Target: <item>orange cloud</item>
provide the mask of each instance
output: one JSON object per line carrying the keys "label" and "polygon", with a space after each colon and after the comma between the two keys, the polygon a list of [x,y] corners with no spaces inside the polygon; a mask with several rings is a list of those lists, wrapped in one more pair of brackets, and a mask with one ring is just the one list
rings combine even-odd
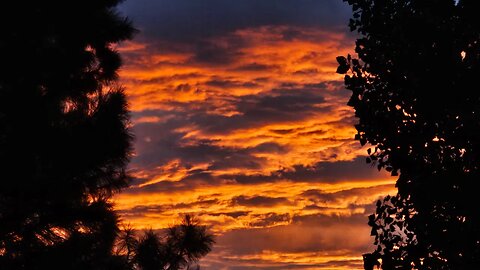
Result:
{"label": "orange cloud", "polygon": [[[264,26],[240,30],[194,44],[129,43],[119,48],[126,58],[126,64],[120,75],[127,90],[133,112],[133,121],[136,138],[136,152],[131,167],[135,180],[131,189],[115,197],[115,204],[123,219],[139,229],[161,229],[171,225],[180,213],[194,213],[217,234],[219,241],[217,249],[207,258],[206,263],[213,269],[220,268],[219,259],[235,261],[245,267],[254,264],[268,265],[281,268],[286,265],[303,265],[305,269],[350,269],[361,265],[360,253],[369,247],[370,241],[365,217],[371,210],[372,202],[384,195],[394,193],[393,179],[385,174],[378,174],[364,163],[362,157],[366,151],[353,140],[355,133],[353,111],[345,105],[349,94],[343,87],[342,78],[335,74],[336,66],[335,56],[348,53],[351,46],[349,37],[344,34],[319,29],[282,26]],[[233,244],[239,234],[245,236],[249,234],[266,238],[272,242],[263,244],[261,249],[239,252],[246,247]],[[298,244],[288,249],[285,235],[298,239]],[[314,244],[312,236],[319,237],[324,248]]]}

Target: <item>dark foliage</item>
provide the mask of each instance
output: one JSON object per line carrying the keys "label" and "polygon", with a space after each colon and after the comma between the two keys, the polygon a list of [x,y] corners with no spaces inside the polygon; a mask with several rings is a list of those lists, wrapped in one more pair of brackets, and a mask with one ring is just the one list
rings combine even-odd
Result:
{"label": "dark foliage", "polygon": [[477,89],[480,70],[480,23],[477,12],[480,7],[480,2],[473,0],[390,0],[345,0],[353,7],[353,17],[350,22],[351,30],[359,33],[360,37],[356,43],[357,60],[351,57],[338,57],[338,73],[345,74],[345,86],[353,92],[348,105],[354,107],[359,120],[356,137],[362,145],[371,144],[367,161],[396,175],[401,173],[397,182],[398,194],[378,202],[376,212],[369,221],[377,248],[373,253],[364,255],[365,269],[372,269],[377,265],[384,269],[475,269],[480,263],[480,202],[476,197],[476,183],[479,179],[480,129],[480,93]]}
{"label": "dark foliage", "polygon": [[152,230],[146,231],[140,239],[137,239],[133,231],[128,229],[118,238],[117,253],[124,256],[132,269],[151,270],[167,270],[190,269],[199,269],[199,265],[194,266],[199,260],[210,252],[214,241],[213,235],[207,232],[207,228],[199,224],[198,220],[187,214],[180,225],[170,227],[162,234],[156,233]]}
{"label": "dark foliage", "polygon": [[167,264],[166,255],[166,250],[158,236],[151,230],[144,233],[145,234],[140,240],[135,251],[134,264],[138,265],[140,269],[147,270],[155,270],[164,269]]}
{"label": "dark foliage", "polygon": [[125,168],[129,158],[131,137],[128,127],[128,116],[127,103],[122,89],[115,84],[116,73],[121,64],[120,57],[112,46],[116,43],[130,38],[134,31],[129,21],[114,11],[119,0],[83,0],[61,1],[46,0],[29,2],[15,1],[3,1],[0,5],[0,22],[2,33],[0,42],[0,269],[108,269],[119,264],[119,259],[111,255],[111,249],[117,234],[118,219],[107,201],[113,193],[127,186],[129,181]]}
{"label": "dark foliage", "polygon": [[94,0],[52,1],[48,0],[28,3],[12,2],[0,4],[2,32],[0,44],[0,169],[2,174],[0,180],[0,269],[116,269],[176,269],[187,268],[211,250],[213,238],[206,230],[187,215],[182,225],[170,228],[164,238],[149,231],[138,241],[132,228],[118,230],[119,219],[109,201],[113,194],[129,185],[129,177],[125,170],[130,154],[131,138],[127,103],[122,89],[116,83],[116,73],[121,64],[120,56],[113,47],[116,43],[131,38],[134,31],[129,21],[114,11],[119,0]]}

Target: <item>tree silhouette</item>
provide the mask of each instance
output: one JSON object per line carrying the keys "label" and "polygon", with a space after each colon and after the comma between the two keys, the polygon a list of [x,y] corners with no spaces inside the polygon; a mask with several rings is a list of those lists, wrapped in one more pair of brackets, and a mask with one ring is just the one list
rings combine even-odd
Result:
{"label": "tree silhouette", "polygon": [[114,44],[130,38],[134,32],[130,22],[114,10],[120,0],[85,0],[59,1],[46,0],[28,3],[12,2],[0,4],[2,32],[0,43],[0,182],[0,269],[116,269],[179,269],[195,262],[210,251],[213,240],[204,228],[187,216],[182,226],[170,228],[164,240],[151,231],[138,241],[133,229],[118,230],[119,220],[109,200],[114,193],[128,186],[129,177],[125,169],[130,156],[132,136],[129,129],[129,115],[123,90],[116,82],[121,60],[114,48]]}
{"label": "tree silhouette", "polygon": [[199,259],[210,252],[214,241],[213,236],[208,233],[206,227],[200,225],[198,220],[189,215],[186,214],[180,225],[169,228],[166,237],[166,241],[169,258],[169,269],[180,269],[188,266],[192,263],[198,262]]}
{"label": "tree silhouette", "polygon": [[350,21],[350,28],[361,36],[356,41],[357,60],[350,56],[336,58],[339,64],[338,73],[345,74],[345,86],[353,92],[348,104],[354,108],[359,119],[356,138],[362,145],[371,144],[367,161],[396,175],[400,174],[397,184],[398,194],[378,202],[376,213],[368,218],[377,247],[373,253],[364,255],[365,269],[373,269],[376,265],[384,269],[473,269],[480,264],[480,215],[477,210],[480,203],[475,194],[476,181],[479,177],[480,131],[480,92],[474,91],[480,69],[480,25],[476,11],[480,6],[477,0],[420,0],[398,1],[366,0],[344,0],[353,7],[353,17]]}
{"label": "tree silhouette", "polygon": [[155,270],[164,269],[168,265],[167,258],[167,252],[158,235],[156,235],[152,230],[148,230],[145,234],[140,240],[137,247],[134,259],[139,268],[143,270]]}
{"label": "tree silhouette", "polygon": [[119,0],[87,0],[57,1],[48,0],[28,2],[8,1],[0,4],[2,32],[0,43],[0,184],[0,269],[105,269],[117,263],[110,251],[118,231],[118,219],[107,201],[113,193],[128,185],[129,177],[124,171],[130,154],[131,135],[128,127],[128,116],[127,103],[121,87],[116,85],[116,73],[121,63],[119,55],[113,48],[114,44],[130,38],[134,31],[129,21],[114,11]]}
{"label": "tree silhouette", "polygon": [[143,236],[137,243],[133,260],[140,270],[167,270],[190,269],[191,265],[198,262],[199,260],[210,252],[214,242],[213,235],[207,232],[207,228],[200,225],[196,219],[186,214],[180,225],[170,227],[163,236],[157,234],[151,230],[145,232]]}
{"label": "tree silhouette", "polygon": [[137,240],[135,231],[130,225],[126,225],[117,238],[117,242],[115,245],[116,255],[120,256],[124,256],[126,262],[130,268],[133,268],[133,261],[135,252],[138,248],[139,241]]}

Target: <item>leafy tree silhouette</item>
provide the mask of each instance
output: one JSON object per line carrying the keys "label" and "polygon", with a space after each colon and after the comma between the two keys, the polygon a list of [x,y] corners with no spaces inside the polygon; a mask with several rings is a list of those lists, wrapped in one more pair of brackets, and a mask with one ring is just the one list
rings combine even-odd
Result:
{"label": "leafy tree silhouette", "polygon": [[371,144],[367,161],[396,175],[400,174],[397,182],[398,194],[378,202],[376,213],[368,218],[377,248],[373,253],[364,255],[365,269],[372,269],[376,266],[386,269],[474,269],[480,265],[480,215],[478,211],[480,205],[475,188],[479,178],[480,140],[480,92],[475,90],[480,70],[480,24],[477,13],[480,2],[472,0],[415,0],[401,1],[363,0],[343,0],[353,7],[353,17],[350,21],[351,30],[360,33],[356,43],[357,60],[350,56],[336,58],[339,64],[338,73],[345,74],[345,86],[353,92],[348,104],[354,108],[359,119],[356,138],[362,145]]}
{"label": "leafy tree silhouette", "polygon": [[0,43],[0,168],[2,174],[0,184],[0,269],[106,269],[117,260],[110,252],[118,230],[118,219],[107,201],[113,193],[127,186],[130,179],[124,170],[130,155],[131,136],[128,126],[128,115],[127,104],[122,88],[116,85],[117,71],[121,64],[120,57],[113,47],[115,43],[131,38],[134,31],[129,21],[114,11],[119,0],[87,0],[57,1],[48,0],[30,2],[8,1],[0,3],[2,32]]}

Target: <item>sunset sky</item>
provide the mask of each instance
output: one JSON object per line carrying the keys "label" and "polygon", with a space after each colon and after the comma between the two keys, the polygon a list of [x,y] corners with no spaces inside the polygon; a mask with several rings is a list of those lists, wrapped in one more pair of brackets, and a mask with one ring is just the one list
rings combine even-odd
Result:
{"label": "sunset sky", "polygon": [[346,106],[350,92],[344,89],[342,76],[336,74],[336,56],[353,53],[355,36],[348,31],[350,8],[340,0],[126,0],[119,9],[131,19],[140,31],[133,41],[121,44],[118,49],[125,60],[120,76],[129,98],[135,142],[135,153],[129,168],[135,178],[131,187],[115,197],[116,206],[124,221],[139,229],[162,229],[177,222],[181,214],[193,213],[217,235],[214,250],[201,261],[202,269],[362,269],[361,254],[371,250],[371,239],[366,217],[374,211],[374,203],[380,196],[394,193],[394,179],[364,163],[366,151],[354,140],[356,120],[352,109]]}

